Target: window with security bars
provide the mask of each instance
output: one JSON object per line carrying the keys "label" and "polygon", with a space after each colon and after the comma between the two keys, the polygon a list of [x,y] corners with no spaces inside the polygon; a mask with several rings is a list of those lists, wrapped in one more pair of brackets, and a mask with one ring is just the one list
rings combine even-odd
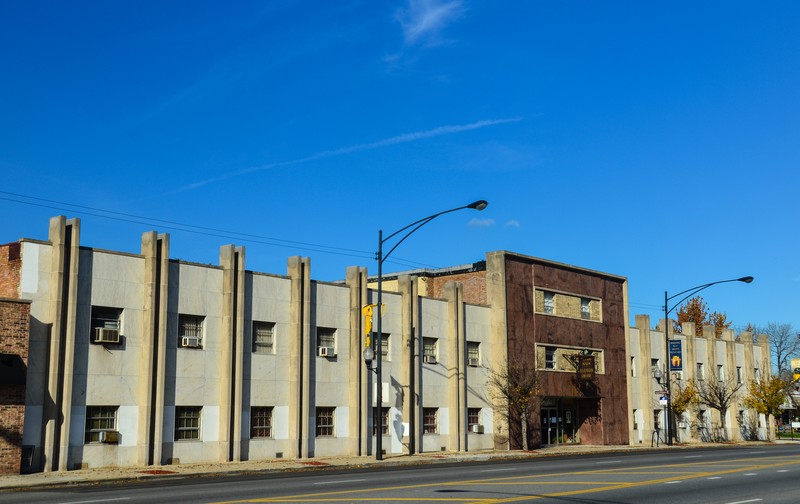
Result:
{"label": "window with security bars", "polygon": [[200,418],[202,408],[198,406],[175,406],[175,440],[200,440]]}
{"label": "window with security bars", "polygon": [[556,349],[553,347],[545,347],[545,369],[555,369],[556,365]]}
{"label": "window with security bars", "polygon": [[[384,360],[388,360],[389,354],[389,333],[381,333],[381,355]],[[373,350],[377,353],[376,344],[377,346],[377,333],[373,331],[371,338]]]}
{"label": "window with security bars", "polygon": [[591,319],[591,300],[586,298],[581,298],[580,304],[580,308],[581,318],[587,320]]}
{"label": "window with security bars", "polygon": [[472,433],[474,427],[478,426],[480,423],[480,416],[481,408],[468,408],[467,412],[468,430]]}
{"label": "window with security bars", "polygon": [[272,438],[273,407],[251,407],[251,438]]}
{"label": "window with security bars", "polygon": [[335,408],[331,407],[316,407],[316,437],[330,436],[334,436],[334,418]]}
{"label": "window with security bars", "polygon": [[468,341],[467,344],[467,357],[471,363],[472,362],[479,363],[480,359],[480,343],[476,342],[472,342]]}
{"label": "window with security bars", "polygon": [[[187,346],[182,343],[184,338],[190,338],[197,341],[197,346],[202,346],[203,342],[202,334],[203,322],[204,317],[200,316],[180,314],[179,317],[179,321],[178,334],[180,346]],[[196,345],[187,345],[191,347]]]}
{"label": "window with security bars", "polygon": [[543,292],[544,309],[544,313],[549,314],[554,314],[555,310],[555,297],[554,293],[550,292]]}
{"label": "window with security bars", "polygon": [[325,328],[321,327],[317,329],[317,348],[324,347],[335,349],[335,336],[336,330],[332,328]]}
{"label": "window with security bars", "polygon": [[254,321],[252,328],[252,335],[253,353],[265,353],[269,354],[274,353],[274,339],[275,323],[267,322]]}
{"label": "window with security bars", "polygon": [[99,328],[119,330],[122,311],[122,309],[96,306],[92,306],[91,311],[91,329]]}
{"label": "window with security bars", "polygon": [[435,359],[437,358],[437,338],[423,338],[423,356]]}
{"label": "window with security bars", "polygon": [[102,432],[107,431],[112,431],[116,430],[116,419],[118,408],[117,406],[87,406],[86,415],[85,438],[85,442],[89,443],[101,441],[100,437]]}
{"label": "window with security bars", "polygon": [[423,408],[423,434],[436,434],[438,431],[438,425],[437,420],[438,408]]}
{"label": "window with security bars", "polygon": [[[381,435],[389,435],[389,408],[382,408],[381,423]],[[377,428],[373,420],[373,425],[372,434],[373,436],[377,435]],[[372,418],[374,419],[377,412],[377,408],[373,408],[373,414]]]}

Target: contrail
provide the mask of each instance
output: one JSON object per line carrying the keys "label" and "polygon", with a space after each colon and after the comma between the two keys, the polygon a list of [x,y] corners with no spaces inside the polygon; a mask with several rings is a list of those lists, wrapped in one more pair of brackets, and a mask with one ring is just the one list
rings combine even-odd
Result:
{"label": "contrail", "polygon": [[325,158],[344,155],[440,136],[464,132],[497,125],[522,121],[521,117],[514,118],[484,120],[462,125],[441,126],[428,130],[408,133],[368,143],[354,145],[337,149],[324,151],[305,157],[287,161],[264,164],[259,166],[242,169],[226,173],[213,178],[195,182],[171,191],[165,194],[174,194],[199,188],[207,185],[250,173],[305,163]]}

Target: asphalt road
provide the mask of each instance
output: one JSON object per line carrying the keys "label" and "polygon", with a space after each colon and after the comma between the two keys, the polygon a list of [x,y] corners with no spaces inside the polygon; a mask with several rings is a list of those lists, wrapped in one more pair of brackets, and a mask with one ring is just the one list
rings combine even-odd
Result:
{"label": "asphalt road", "polygon": [[83,504],[126,504],[179,503],[206,504],[272,502],[315,503],[325,502],[462,503],[539,502],[544,503],[602,503],[691,504],[800,503],[800,445],[767,446],[613,453],[514,461],[501,461],[386,468],[362,468],[262,475],[208,476],[131,483],[24,490],[0,494],[0,503]]}

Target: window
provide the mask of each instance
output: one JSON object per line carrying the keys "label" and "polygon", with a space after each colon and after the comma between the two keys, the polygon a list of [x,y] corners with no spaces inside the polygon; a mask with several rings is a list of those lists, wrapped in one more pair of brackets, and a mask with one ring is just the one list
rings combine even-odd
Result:
{"label": "window", "polygon": [[468,430],[470,432],[475,432],[479,428],[480,422],[480,418],[481,408],[468,408],[467,412]]}
{"label": "window", "polygon": [[581,318],[587,320],[591,319],[591,311],[590,307],[591,303],[591,300],[587,298],[581,298],[580,304],[580,308]]}
{"label": "window", "polygon": [[754,378],[757,383],[760,383],[761,381],[761,370],[758,368],[754,368]]}
{"label": "window", "polygon": [[202,408],[198,406],[175,406],[175,440],[200,440],[200,417]]}
{"label": "window", "polygon": [[655,409],[657,410],[653,410],[654,429],[659,430],[660,428],[660,424],[661,410]]}
{"label": "window", "polygon": [[743,383],[743,381],[742,368],[739,366],[736,367],[736,372],[737,384],[739,384]]}
{"label": "window", "polygon": [[473,366],[480,366],[480,343],[467,341],[467,351],[468,365]]}
{"label": "window", "polygon": [[[381,333],[381,355],[383,360],[388,360],[389,354],[389,333]],[[373,351],[377,352],[376,346],[377,344],[377,333],[373,331],[371,339]]]}
{"label": "window", "polygon": [[636,360],[634,356],[631,356],[630,359],[631,372],[631,376],[634,377],[636,376]]}
{"label": "window", "polygon": [[202,332],[203,326],[203,317],[199,316],[181,314],[179,317],[179,346],[185,348],[187,347],[202,348],[203,344],[203,336]]}
{"label": "window", "polygon": [[89,443],[96,442],[101,442],[101,433],[107,431],[116,431],[116,426],[117,406],[87,406],[86,415],[85,438],[85,442]]}
{"label": "window", "polygon": [[105,329],[120,330],[120,321],[122,310],[117,308],[110,308],[106,307],[92,306],[91,313],[91,325],[92,329],[101,328]]}
{"label": "window", "polygon": [[[389,408],[382,408],[381,423],[381,435],[389,435]],[[377,426],[375,425],[373,420],[372,436],[377,435]],[[374,419],[377,412],[377,408],[373,408],[373,414],[372,418]]]}
{"label": "window", "polygon": [[724,367],[723,365],[717,365],[717,377],[719,382],[725,382]]}
{"label": "window", "polygon": [[253,321],[252,332],[253,353],[274,353],[274,333],[275,325],[274,323],[266,322]]}
{"label": "window", "polygon": [[435,338],[423,338],[423,361],[430,363],[436,363],[437,359],[437,344],[438,340]]}
{"label": "window", "polygon": [[657,370],[661,371],[660,360],[656,358],[657,359],[651,359],[651,371],[654,372]]}
{"label": "window", "polygon": [[268,438],[272,437],[273,407],[251,407],[251,438]]}
{"label": "window", "polygon": [[[317,340],[318,356],[324,351],[326,351],[329,356],[335,354],[336,330],[332,328],[325,328],[321,327],[317,329]],[[320,350],[324,348],[327,350]]]}
{"label": "window", "polygon": [[544,313],[549,314],[555,314],[555,298],[554,293],[550,292],[544,292]]}
{"label": "window", "polygon": [[436,434],[438,430],[437,427],[437,422],[438,408],[423,408],[423,434]]}
{"label": "window", "polygon": [[334,416],[335,408],[331,407],[316,407],[316,437],[329,436],[334,436]]}
{"label": "window", "polygon": [[696,366],[697,371],[696,376],[697,374],[696,378],[699,382],[704,380],[704,367],[703,363],[698,362]]}
{"label": "window", "polygon": [[545,347],[545,369],[555,369],[556,360],[555,357],[555,347]]}
{"label": "window", "polygon": [[633,412],[632,416],[633,422],[633,430],[638,430],[639,426],[638,425],[638,410],[634,409]]}

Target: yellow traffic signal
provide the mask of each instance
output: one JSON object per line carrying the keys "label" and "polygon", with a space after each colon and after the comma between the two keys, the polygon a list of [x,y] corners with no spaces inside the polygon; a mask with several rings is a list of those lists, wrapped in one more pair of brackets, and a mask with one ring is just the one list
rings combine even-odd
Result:
{"label": "yellow traffic signal", "polygon": [[795,358],[791,359],[791,364],[793,371],[793,381],[796,382],[800,382],[800,358]]}

